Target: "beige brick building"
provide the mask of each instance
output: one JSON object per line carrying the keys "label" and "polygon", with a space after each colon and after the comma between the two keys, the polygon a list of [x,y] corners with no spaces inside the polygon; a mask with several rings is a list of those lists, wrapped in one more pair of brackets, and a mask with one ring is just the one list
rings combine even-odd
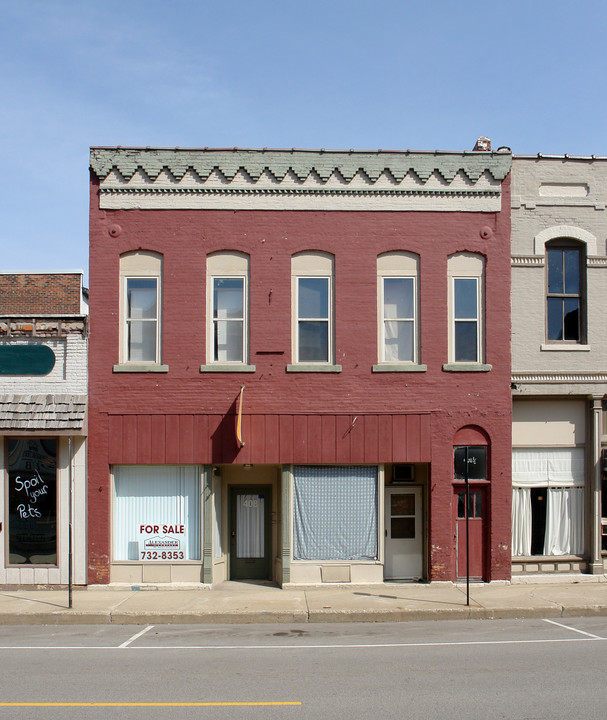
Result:
{"label": "beige brick building", "polygon": [[512,170],[512,377],[513,399],[513,529],[512,534],[513,576],[540,573],[603,573],[607,564],[602,528],[606,524],[607,506],[601,471],[601,452],[607,445],[604,408],[607,391],[607,327],[604,310],[607,293],[607,157],[514,156]]}

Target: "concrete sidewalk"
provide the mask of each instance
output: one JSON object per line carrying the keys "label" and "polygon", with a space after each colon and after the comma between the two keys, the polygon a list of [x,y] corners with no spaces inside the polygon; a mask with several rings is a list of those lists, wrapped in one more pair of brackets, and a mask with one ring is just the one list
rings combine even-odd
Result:
{"label": "concrete sidewalk", "polygon": [[0,590],[0,624],[92,624],[233,623],[386,622],[435,619],[560,617],[592,615],[607,615],[607,576],[576,576],[532,584],[528,581],[510,584],[470,584],[470,605],[466,606],[466,585],[446,583],[420,584],[391,583],[361,586],[330,586],[280,589],[270,585],[239,582],[225,582],[211,589],[200,586],[176,588],[113,586],[73,590],[73,608],[68,608],[68,590]]}

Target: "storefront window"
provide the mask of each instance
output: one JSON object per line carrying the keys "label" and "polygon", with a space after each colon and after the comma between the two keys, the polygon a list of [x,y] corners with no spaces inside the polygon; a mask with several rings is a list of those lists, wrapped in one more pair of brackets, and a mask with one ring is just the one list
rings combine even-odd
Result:
{"label": "storefront window", "polygon": [[57,490],[56,467],[57,444],[56,439],[26,438],[10,438],[8,444],[8,539],[10,564],[57,565]]}
{"label": "storefront window", "polygon": [[169,562],[201,559],[200,472],[198,466],[119,466],[114,468],[115,486],[115,496],[113,518],[113,557],[114,561]]}

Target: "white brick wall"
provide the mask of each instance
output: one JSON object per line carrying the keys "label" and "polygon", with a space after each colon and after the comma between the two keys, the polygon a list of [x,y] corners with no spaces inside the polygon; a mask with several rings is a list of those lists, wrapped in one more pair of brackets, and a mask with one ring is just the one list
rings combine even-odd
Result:
{"label": "white brick wall", "polygon": [[63,394],[87,394],[87,339],[80,335],[72,334],[65,338],[31,339],[16,339],[9,342],[5,340],[1,344],[19,345],[34,344],[45,345],[51,348],[55,354],[56,360],[53,370],[47,376],[10,376],[0,375],[0,394],[40,394],[44,393]]}

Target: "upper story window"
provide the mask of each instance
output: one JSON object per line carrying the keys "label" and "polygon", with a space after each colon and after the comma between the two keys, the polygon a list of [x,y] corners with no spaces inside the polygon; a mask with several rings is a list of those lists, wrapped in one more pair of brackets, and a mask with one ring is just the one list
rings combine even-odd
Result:
{"label": "upper story window", "polygon": [[127,362],[158,362],[159,340],[159,283],[158,278],[130,277],[126,279],[126,311],[125,318]]}
{"label": "upper story window", "polygon": [[207,257],[207,305],[209,309],[207,328],[207,361],[208,365],[234,365],[240,368],[248,363],[248,292],[249,258],[246,254],[237,252],[216,252]]}
{"label": "upper story window", "polygon": [[453,305],[454,309],[453,322],[453,361],[458,362],[479,362],[480,342],[480,293],[479,278],[471,278],[453,277]]}
{"label": "upper story window", "polygon": [[449,294],[448,299],[449,325],[449,364],[443,369],[452,370],[467,366],[477,366],[469,369],[489,370],[490,366],[484,365],[484,260],[481,255],[463,252],[448,257]]}
{"label": "upper story window", "polygon": [[380,255],[377,260],[379,323],[379,362],[385,364],[418,363],[418,290],[417,286],[419,258],[415,254],[404,252],[391,252]]}
{"label": "upper story window", "polygon": [[334,356],[333,339],[334,330],[333,323],[333,255],[320,252],[302,252],[292,256],[293,339],[292,355],[294,365],[288,366],[288,370],[294,371],[298,369],[319,370],[330,368],[340,370],[339,366],[333,365]]}
{"label": "upper story window", "polygon": [[154,252],[136,251],[123,254],[120,258],[120,320],[121,324],[120,341],[120,364],[114,370],[125,369],[120,366],[143,367],[161,365],[161,312],[162,256]]}
{"label": "upper story window", "polygon": [[584,312],[585,278],[582,271],[585,258],[582,245],[571,241],[556,241],[546,245],[547,287],[546,331],[548,341],[580,343],[584,342]]}

